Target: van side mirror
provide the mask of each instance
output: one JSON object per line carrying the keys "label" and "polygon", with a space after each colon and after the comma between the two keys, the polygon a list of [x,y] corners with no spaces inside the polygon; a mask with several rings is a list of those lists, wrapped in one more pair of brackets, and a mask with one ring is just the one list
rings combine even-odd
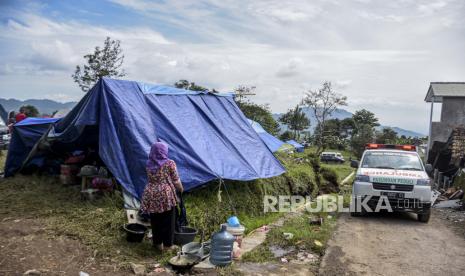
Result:
{"label": "van side mirror", "polygon": [[354,168],[358,168],[359,166],[359,161],[357,160],[352,160],[350,164],[351,167]]}
{"label": "van side mirror", "polygon": [[431,175],[433,171],[433,168],[431,164],[426,164],[425,166],[425,170],[428,175]]}

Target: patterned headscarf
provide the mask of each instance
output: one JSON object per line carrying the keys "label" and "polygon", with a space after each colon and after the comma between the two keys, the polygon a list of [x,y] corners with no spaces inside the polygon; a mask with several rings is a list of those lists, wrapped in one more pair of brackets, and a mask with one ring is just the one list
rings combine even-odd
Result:
{"label": "patterned headscarf", "polygon": [[146,165],[147,171],[154,173],[155,173],[169,160],[168,157],[168,145],[162,142],[156,142],[152,145]]}

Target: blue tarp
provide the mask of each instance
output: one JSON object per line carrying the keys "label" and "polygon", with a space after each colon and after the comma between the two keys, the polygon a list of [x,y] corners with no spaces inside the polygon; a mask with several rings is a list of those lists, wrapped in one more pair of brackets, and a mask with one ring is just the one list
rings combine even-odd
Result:
{"label": "blue tarp", "polygon": [[295,146],[296,151],[299,152],[303,152],[304,150],[304,146],[300,144],[294,140],[290,140],[285,143],[287,143],[293,146],[294,148]]}
{"label": "blue tarp", "polygon": [[249,123],[258,134],[262,140],[270,150],[270,151],[275,152],[283,145],[285,144],[285,143],[272,135],[265,130],[259,123],[252,120],[248,119]]}
{"label": "blue tarp", "polygon": [[159,139],[169,144],[169,155],[176,163],[186,191],[218,178],[237,180],[248,180],[271,177],[282,174],[285,170],[260,139],[234,101],[230,94],[216,94],[183,90],[170,87],[136,82],[103,78],[91,89],[71,112],[53,127],[48,136],[61,143],[75,144],[78,139],[84,144],[87,136],[86,129],[90,126],[95,126],[98,130],[98,142],[99,156],[128,193],[139,199],[146,184],[146,176],[145,165],[151,145]]}
{"label": "blue tarp", "polygon": [[24,161],[34,146],[49,128],[50,124],[54,123],[60,119],[52,118],[26,118],[13,126],[9,148],[5,166],[5,177],[11,176],[21,168]]}

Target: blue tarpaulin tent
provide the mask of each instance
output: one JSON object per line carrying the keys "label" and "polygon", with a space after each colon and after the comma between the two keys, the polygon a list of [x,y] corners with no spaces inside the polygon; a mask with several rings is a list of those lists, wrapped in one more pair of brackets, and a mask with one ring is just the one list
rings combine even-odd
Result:
{"label": "blue tarpaulin tent", "polygon": [[13,126],[10,144],[8,149],[8,153],[5,165],[5,177],[11,176],[19,170],[34,146],[49,128],[51,124],[59,120],[55,118],[27,118]]}
{"label": "blue tarpaulin tent", "polygon": [[269,133],[258,123],[252,120],[248,119],[249,123],[258,134],[262,140],[270,150],[270,151],[275,152],[283,145],[285,144],[284,142],[275,137]]}
{"label": "blue tarpaulin tent", "polygon": [[99,156],[127,192],[139,199],[146,184],[145,165],[151,145],[159,139],[166,142],[169,146],[170,156],[177,164],[180,175],[186,191],[190,190],[214,179],[248,180],[271,177],[282,174],[285,170],[260,139],[234,101],[232,94],[216,94],[178,89],[172,87],[146,84],[138,82],[103,78],[92,88],[69,114],[54,125],[48,134],[48,139],[62,148],[73,149],[70,145],[77,145],[81,143],[89,143],[86,137],[95,137],[98,148]]}
{"label": "blue tarpaulin tent", "polygon": [[287,143],[293,146],[294,148],[295,146],[296,151],[299,152],[303,152],[304,150],[304,146],[300,144],[294,140],[290,140],[285,143]]}

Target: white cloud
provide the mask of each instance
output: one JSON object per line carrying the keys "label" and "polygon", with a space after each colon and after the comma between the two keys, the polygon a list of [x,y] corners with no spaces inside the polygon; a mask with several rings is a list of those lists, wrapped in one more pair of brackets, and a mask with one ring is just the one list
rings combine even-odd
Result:
{"label": "white cloud", "polygon": [[276,74],[277,77],[291,77],[297,75],[300,71],[303,64],[303,63],[302,59],[298,58],[291,58],[288,62],[280,67]]}
{"label": "white cloud", "polygon": [[[64,100],[80,98],[82,93],[70,78],[75,65],[85,62],[81,56],[93,51],[94,46],[101,45],[106,36],[121,40],[125,58],[124,66],[129,79],[170,84],[180,79],[185,79],[219,90],[230,91],[239,85],[258,86],[253,100],[261,104],[269,103],[274,112],[283,112],[300,101],[305,90],[318,88],[324,80],[333,81],[335,90],[348,96],[351,111],[362,107],[369,108],[379,116],[382,123],[423,131],[427,126],[427,105],[422,102],[429,81],[462,81],[465,74],[465,58],[462,53],[465,46],[464,29],[464,4],[459,1],[380,1],[241,1],[211,0],[185,1],[177,0],[162,2],[135,0],[115,0],[113,5],[121,5],[144,19],[145,25],[111,27],[71,20],[64,22],[44,17],[35,12],[19,14],[0,27],[0,40],[15,46],[13,51],[0,51],[0,91],[12,91],[0,97],[37,98],[45,96]],[[162,25],[170,26],[169,31],[158,29]]]}
{"label": "white cloud", "polygon": [[446,7],[447,3],[446,1],[432,1],[430,2],[425,4],[421,4],[418,6],[418,10],[424,15],[429,15],[433,14],[438,11]]}
{"label": "white cloud", "polygon": [[271,18],[273,20],[284,22],[294,22],[305,21],[315,17],[323,11],[320,7],[312,5],[309,1],[298,1],[291,4],[285,1],[277,1],[261,1],[251,2],[248,8],[252,13],[259,16]]}
{"label": "white cloud", "polygon": [[352,80],[338,80],[334,82],[335,87],[339,89],[345,89],[349,87],[352,82]]}
{"label": "white cloud", "polygon": [[385,15],[381,15],[372,13],[365,11],[361,11],[359,15],[363,18],[365,19],[372,20],[377,20],[381,21],[392,22],[401,23],[406,20],[406,18],[402,16],[390,14]]}

